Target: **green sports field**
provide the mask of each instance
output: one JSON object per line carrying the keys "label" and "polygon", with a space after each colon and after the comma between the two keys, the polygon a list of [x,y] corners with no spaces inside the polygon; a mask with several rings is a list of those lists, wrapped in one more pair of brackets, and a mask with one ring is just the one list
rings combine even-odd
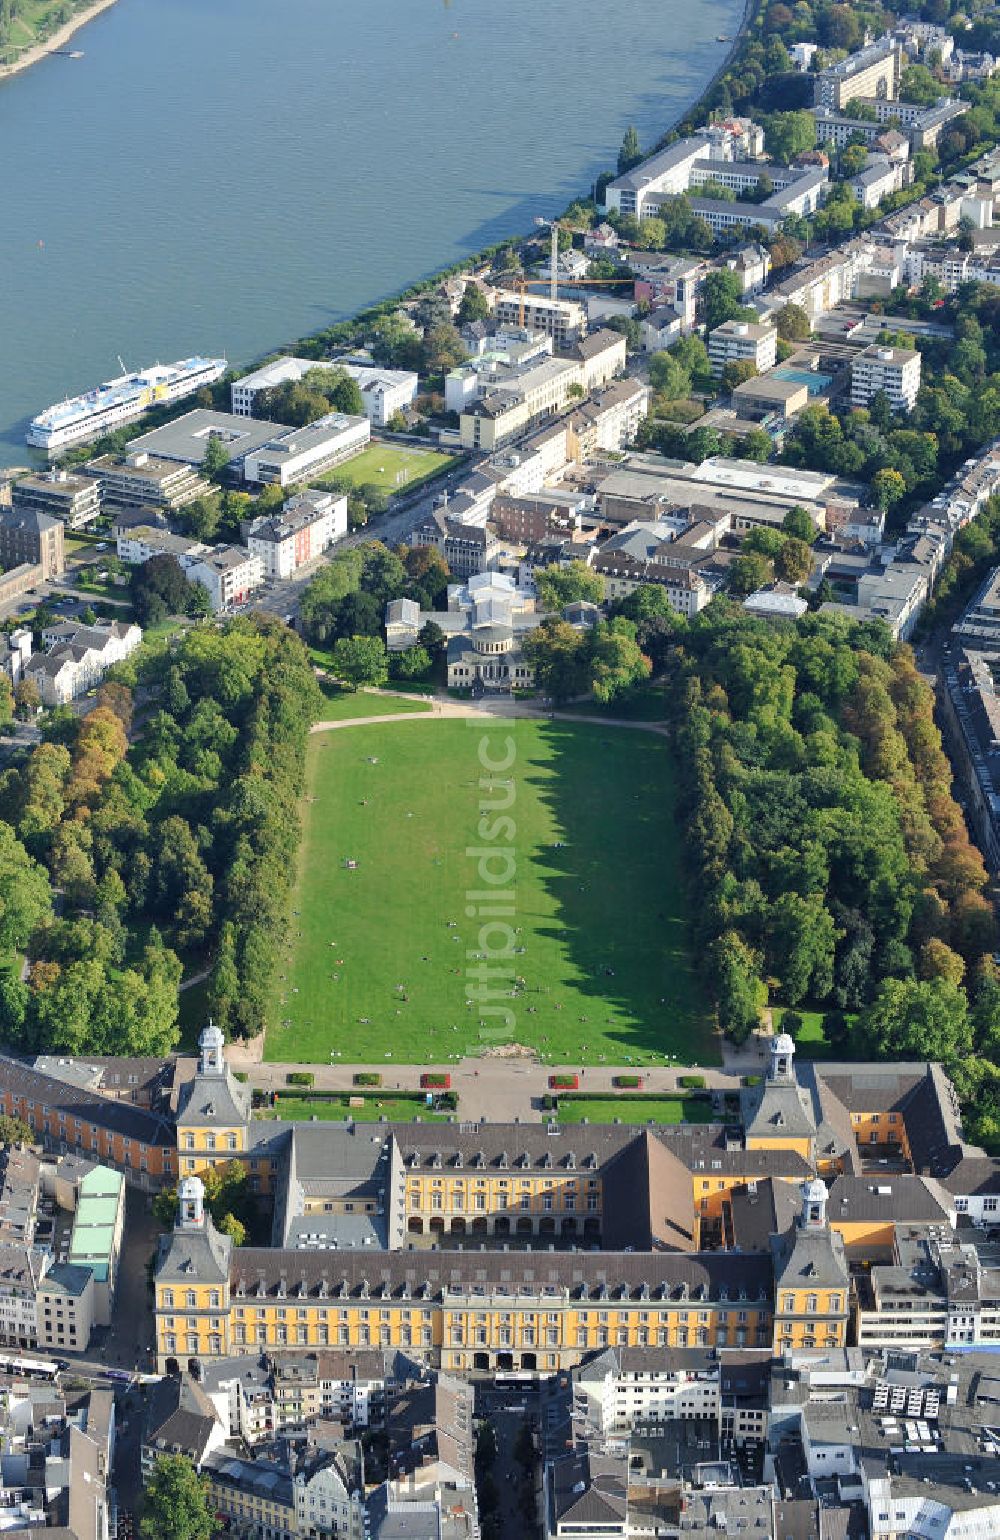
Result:
{"label": "green sports field", "polygon": [[[477,722],[431,719],[319,732],[310,739],[303,837],[295,892],[269,1011],[265,1058],[282,1061],[427,1063],[525,1044],[551,1062],[660,1063],[670,1053],[687,1063],[712,1062],[718,1055],[687,948],[668,744],[658,737],[630,729],[530,720]],[[513,962],[492,964],[487,950],[512,946]],[[494,932],[482,931],[491,906],[499,911]],[[506,969],[508,976],[479,977],[491,965]]]}
{"label": "green sports field", "polygon": [[439,451],[378,442],[371,444],[359,454],[337,466],[324,477],[318,478],[316,485],[329,481],[350,482],[352,486],[377,485],[390,495],[407,491],[441,473],[453,463],[454,457]]}

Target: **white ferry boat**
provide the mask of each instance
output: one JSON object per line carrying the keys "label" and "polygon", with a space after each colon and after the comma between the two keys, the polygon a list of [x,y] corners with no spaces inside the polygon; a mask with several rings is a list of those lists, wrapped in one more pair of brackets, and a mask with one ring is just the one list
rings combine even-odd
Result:
{"label": "white ferry boat", "polygon": [[31,420],[26,435],[27,445],[53,453],[63,448],[98,438],[117,429],[139,417],[150,407],[174,402],[220,379],[228,366],[225,358],[194,357],[166,365],[157,364],[137,373],[125,373],[82,395],[61,402],[40,413]]}

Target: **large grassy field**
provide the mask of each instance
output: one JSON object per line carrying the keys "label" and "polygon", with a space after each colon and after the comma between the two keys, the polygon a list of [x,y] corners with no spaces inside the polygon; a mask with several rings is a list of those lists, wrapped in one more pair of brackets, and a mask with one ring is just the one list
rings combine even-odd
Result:
{"label": "large grassy field", "polygon": [[[433,721],[363,726],[315,736],[310,741],[303,841],[289,927],[272,993],[265,1056],[270,1060],[364,1062],[433,1062],[515,1043],[530,1046],[549,1062],[651,1063],[673,1053],[686,1063],[709,1062],[717,1056],[695,970],[690,962],[679,878],[669,748],[662,739],[629,729],[530,720],[484,722]],[[501,933],[479,939],[481,895],[513,891],[514,980],[503,980],[489,1005],[511,1013],[510,1023],[483,1009],[474,976],[486,948],[505,944]],[[506,880],[492,888],[467,850],[494,852],[489,874]],[[483,815],[480,802],[509,803],[510,828],[490,831],[501,810]],[[483,763],[511,764],[490,781]]]}
{"label": "large grassy field", "polygon": [[341,481],[348,482],[353,486],[376,485],[391,494],[407,491],[441,473],[453,463],[454,457],[439,451],[379,442],[371,444],[358,455],[338,465],[324,477],[319,478],[316,484]]}

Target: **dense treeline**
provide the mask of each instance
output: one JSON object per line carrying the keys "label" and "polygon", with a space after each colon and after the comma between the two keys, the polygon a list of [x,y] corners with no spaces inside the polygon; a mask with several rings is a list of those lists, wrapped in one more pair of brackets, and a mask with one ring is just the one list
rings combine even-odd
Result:
{"label": "dense treeline", "polygon": [[[859,1012],[853,1046],[869,1053],[924,1052],[924,1046],[905,1024],[923,1000],[946,1019],[938,1057],[971,1048],[962,981],[979,977],[982,959],[994,947],[994,912],[984,896],[986,872],[950,792],[950,771],[933,718],[933,699],[907,647],[894,647],[883,627],[812,615],[793,628],[770,627],[718,602],[689,625],[671,666],[690,881],[722,1027],[738,1039],[749,1033],[769,995],[777,1001]],[[909,1004],[895,1041],[887,1030],[900,988]]]}
{"label": "dense treeline", "polygon": [[[119,670],[120,680],[103,687],[98,707],[80,722],[55,712],[49,738],[0,781],[0,947],[13,959],[0,979],[0,1034],[31,1050],[162,1053],[176,1044],[181,953],[196,962],[212,956],[209,1008],[222,1024],[238,1034],[260,1030],[296,852],[306,736],[318,704],[318,690],[301,641],[277,622],[242,620],[191,630],[170,651],[142,653]],[[142,705],[141,731],[129,748],[134,696]]]}

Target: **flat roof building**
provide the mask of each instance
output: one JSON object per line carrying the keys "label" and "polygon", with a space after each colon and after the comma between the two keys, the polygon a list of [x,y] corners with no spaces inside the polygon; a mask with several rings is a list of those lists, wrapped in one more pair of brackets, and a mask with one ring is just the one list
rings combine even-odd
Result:
{"label": "flat roof building", "polygon": [[136,463],[133,457],[144,452],[163,460],[176,462],[189,466],[201,466],[210,440],[215,439],[225,448],[230,464],[239,469],[247,455],[266,444],[274,434],[289,431],[274,423],[249,420],[245,417],[206,409],[196,409],[135,439],[131,447],[130,462]]}
{"label": "flat roof building", "polygon": [[75,474],[62,470],[54,470],[37,475],[27,476],[16,482],[12,489],[12,507],[19,512],[40,511],[59,519],[70,528],[84,527],[98,516],[101,507],[99,483],[87,475]]}
{"label": "flat roof building", "polygon": [[912,411],[919,391],[921,375],[921,354],[915,349],[888,347],[873,344],[862,351],[851,364],[851,404],[856,407],[867,407],[879,392],[885,394],[894,413]]}
{"label": "flat roof building", "polygon": [[311,476],[317,476],[357,454],[371,441],[371,425],[367,417],[350,416],[340,413],[331,413],[304,427],[271,430],[272,435],[245,455],[242,461],[243,476],[248,483],[290,486]]}
{"label": "flat roof building", "polygon": [[773,367],[776,361],[777,331],[772,325],[758,324],[743,320],[730,320],[712,329],[708,339],[708,354],[713,373],[720,376],[727,363],[749,362],[754,365],[758,374],[763,374]]}

